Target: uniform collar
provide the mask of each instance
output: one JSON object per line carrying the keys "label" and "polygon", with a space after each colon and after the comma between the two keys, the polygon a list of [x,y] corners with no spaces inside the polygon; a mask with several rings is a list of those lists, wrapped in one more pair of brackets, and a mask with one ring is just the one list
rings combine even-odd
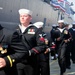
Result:
{"label": "uniform collar", "polygon": [[24,33],[26,29],[32,25],[33,24],[31,24],[26,27],[22,25],[19,24],[19,28],[20,28],[22,33]]}
{"label": "uniform collar", "polygon": [[61,34],[65,28],[58,28],[60,30]]}

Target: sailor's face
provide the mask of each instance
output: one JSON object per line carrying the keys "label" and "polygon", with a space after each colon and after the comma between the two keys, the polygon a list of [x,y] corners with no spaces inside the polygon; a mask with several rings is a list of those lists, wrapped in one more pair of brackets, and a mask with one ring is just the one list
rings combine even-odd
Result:
{"label": "sailor's face", "polygon": [[30,23],[31,19],[31,16],[27,14],[20,14],[20,22],[21,24]]}
{"label": "sailor's face", "polygon": [[63,23],[58,23],[60,28],[64,27],[63,26]]}

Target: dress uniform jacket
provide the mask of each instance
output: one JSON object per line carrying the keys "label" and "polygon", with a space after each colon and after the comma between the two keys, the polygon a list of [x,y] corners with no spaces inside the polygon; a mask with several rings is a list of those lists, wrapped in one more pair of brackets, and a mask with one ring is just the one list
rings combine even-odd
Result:
{"label": "dress uniform jacket", "polygon": [[[10,58],[8,55],[10,55],[14,53],[13,49],[12,51],[11,48],[9,46],[11,39],[9,38],[12,38],[8,36],[11,35],[12,35],[12,31],[8,30],[9,29],[3,28],[0,24],[0,57],[5,59],[6,63],[6,66],[4,68],[0,68],[0,75],[17,75],[17,72],[15,64],[13,67],[8,66],[8,64],[12,63],[13,59],[12,62]],[[7,63],[7,61],[8,61],[8,62]],[[11,66],[12,66],[12,65],[11,64]]]}
{"label": "dress uniform jacket", "polygon": [[54,43],[55,41],[55,40],[58,36],[57,32],[57,28],[52,28],[52,30],[50,32],[51,38]]}
{"label": "dress uniform jacket", "polygon": [[[9,30],[1,26],[0,27],[0,57],[4,57],[3,58],[9,54],[10,54],[14,51],[11,51],[11,53],[8,51],[10,50],[8,50],[11,39],[11,37],[8,37],[12,35],[12,31]],[[8,58],[8,57],[7,56],[7,58]]]}
{"label": "dress uniform jacket", "polygon": [[[11,39],[10,46],[11,50],[14,50],[12,51],[16,53],[14,55],[13,52],[11,56],[11,53],[8,57],[4,57],[4,58],[7,62],[7,65],[11,65],[9,66],[12,67],[14,63],[19,61],[25,54],[28,55],[34,55],[39,53],[43,51],[45,47],[44,40],[45,39],[40,36],[42,36],[41,32],[37,30],[37,28],[33,26],[29,26],[25,31],[22,35],[22,33],[20,29],[21,28],[17,28],[15,32],[14,30],[12,37],[11,35]],[[9,61],[10,58],[10,63]]]}
{"label": "dress uniform jacket", "polygon": [[[25,48],[24,48],[24,51],[27,51],[29,53],[29,55],[28,54],[25,56],[22,57],[22,59],[20,60],[20,63],[17,64],[17,67],[18,69],[22,69],[27,65],[31,66],[33,71],[35,72],[34,70],[36,70],[36,66],[37,66],[37,54],[38,54],[45,51],[45,39],[43,38],[43,34],[42,31],[35,27],[36,26],[31,25],[27,27],[26,30],[22,33],[20,27],[17,27],[16,30],[15,34],[18,34],[19,39],[22,38],[21,42],[22,41],[23,44]],[[29,75],[32,75],[34,73],[30,71],[30,72],[28,72],[29,73]],[[30,70],[30,69],[27,69]],[[12,46],[13,47],[13,46]],[[26,68],[25,68],[26,69]],[[20,72],[20,71],[19,72]],[[20,74],[20,73],[19,74]],[[24,74],[23,74],[24,75]]]}
{"label": "dress uniform jacket", "polygon": [[53,58],[56,59],[55,55],[57,52],[58,51],[54,48],[57,48],[53,46],[56,44],[57,33],[56,32],[57,28],[55,27],[54,26],[50,32],[51,38],[50,37],[51,41],[51,47],[52,45],[51,50],[51,56],[55,57]]}
{"label": "dress uniform jacket", "polygon": [[[49,52],[45,54],[43,51],[42,53],[40,53],[37,57],[37,61],[38,59],[37,64],[38,64],[37,71],[35,75],[41,75],[39,74],[44,75],[50,75],[49,60]],[[43,37],[45,38],[46,50],[45,48],[45,52],[48,47],[49,49],[49,42],[47,34],[45,33],[42,27],[38,29],[41,30],[43,33]]]}

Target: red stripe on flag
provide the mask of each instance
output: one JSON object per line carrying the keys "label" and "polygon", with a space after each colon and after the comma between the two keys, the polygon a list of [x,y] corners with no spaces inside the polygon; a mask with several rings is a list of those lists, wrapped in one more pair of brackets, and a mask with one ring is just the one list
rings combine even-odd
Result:
{"label": "red stripe on flag", "polygon": [[64,0],[58,0],[58,2],[64,2]]}

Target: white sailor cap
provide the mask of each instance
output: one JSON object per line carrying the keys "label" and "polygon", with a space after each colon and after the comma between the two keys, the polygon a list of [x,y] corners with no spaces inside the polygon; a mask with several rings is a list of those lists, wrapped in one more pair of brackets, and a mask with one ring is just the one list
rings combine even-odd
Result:
{"label": "white sailor cap", "polygon": [[66,27],[67,26],[70,24],[67,22],[64,23]]}
{"label": "white sailor cap", "polygon": [[58,20],[58,23],[64,23],[64,20]]}
{"label": "white sailor cap", "polygon": [[19,14],[28,14],[32,16],[32,11],[31,11],[27,9],[19,9],[18,13],[19,11]]}
{"label": "white sailor cap", "polygon": [[32,24],[38,28],[43,27],[44,23],[42,22],[34,22],[36,23]]}
{"label": "white sailor cap", "polygon": [[54,24],[53,23],[52,27],[56,27],[58,25]]}
{"label": "white sailor cap", "polygon": [[75,25],[75,22],[73,22],[72,25]]}

